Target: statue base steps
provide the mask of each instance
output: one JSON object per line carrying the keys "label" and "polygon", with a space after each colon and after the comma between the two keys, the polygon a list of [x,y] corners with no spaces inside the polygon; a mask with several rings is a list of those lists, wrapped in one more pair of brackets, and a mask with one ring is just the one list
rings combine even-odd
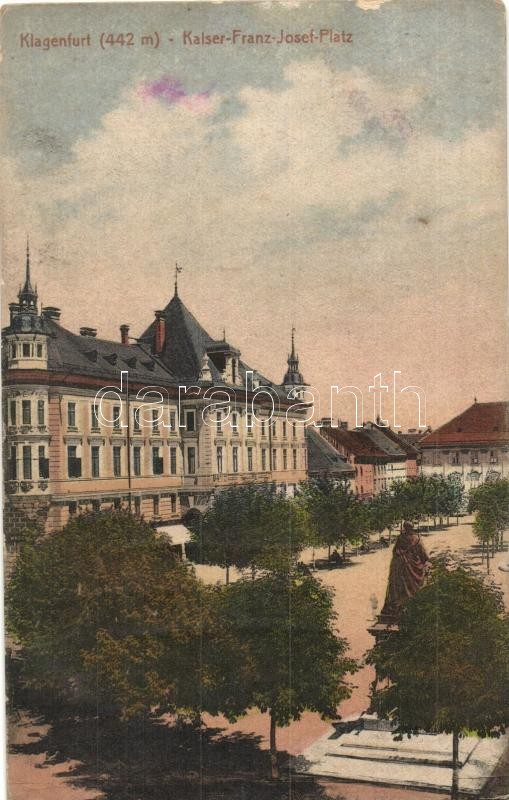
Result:
{"label": "statue base steps", "polygon": [[[390,723],[369,714],[336,723],[330,732],[318,740],[292,761],[294,771],[329,779],[392,786],[401,786],[430,791],[450,792],[452,780],[452,735],[436,734],[423,734],[395,741]],[[504,736],[497,739],[480,739],[476,737],[460,738],[459,755],[459,790],[464,796],[478,795],[491,776],[504,751],[509,746],[509,736]]]}

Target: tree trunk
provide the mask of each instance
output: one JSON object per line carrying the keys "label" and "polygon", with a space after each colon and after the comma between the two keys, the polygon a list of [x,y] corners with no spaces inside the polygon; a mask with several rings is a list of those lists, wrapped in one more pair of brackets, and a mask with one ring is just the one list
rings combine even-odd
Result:
{"label": "tree trunk", "polygon": [[452,765],[452,779],[451,796],[452,800],[457,800],[459,796],[459,734],[455,731],[453,734]]}
{"label": "tree trunk", "polygon": [[343,540],[342,547],[342,554],[343,562],[345,561],[346,557],[346,540]]}
{"label": "tree trunk", "polygon": [[271,779],[275,780],[279,779],[279,773],[276,742],[276,721],[274,713],[271,710],[270,715],[270,755],[271,775]]}
{"label": "tree trunk", "polygon": [[229,585],[230,579],[230,567],[228,564],[226,567],[226,573],[225,584],[228,585]]}
{"label": "tree trunk", "polygon": [[487,569],[487,572],[489,575],[490,571],[490,544],[488,540],[486,548]]}
{"label": "tree trunk", "polygon": [[331,546],[332,545],[328,544],[328,560],[330,563],[331,551]]}

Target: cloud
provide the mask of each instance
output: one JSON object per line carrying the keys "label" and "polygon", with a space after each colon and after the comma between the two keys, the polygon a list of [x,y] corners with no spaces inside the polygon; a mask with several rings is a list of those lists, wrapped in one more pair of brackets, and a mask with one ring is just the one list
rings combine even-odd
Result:
{"label": "cloud", "polygon": [[[7,303],[19,278],[25,234],[29,228],[43,303],[62,305],[67,326],[92,325],[103,335],[117,337],[117,323],[130,322],[134,336],[150,322],[152,312],[169,298],[174,260],[184,265],[181,294],[215,336],[220,334],[224,323],[246,358],[277,379],[283,368],[287,344],[284,333],[295,322],[299,331],[302,366],[309,381],[323,383],[340,370],[348,383],[377,369],[402,369],[414,383],[431,386],[439,406],[450,393],[457,407],[473,374],[489,383],[498,395],[504,379],[497,364],[504,363],[504,142],[501,130],[468,129],[454,142],[419,130],[414,119],[427,87],[417,84],[400,93],[359,69],[337,70],[319,59],[287,66],[283,88],[244,87],[237,96],[242,112],[226,121],[218,111],[231,98],[208,88],[188,94],[183,79],[165,76],[127,91],[116,107],[103,117],[101,128],[76,143],[71,161],[53,171],[28,180],[13,160],[4,165],[4,183],[9,187],[4,257]],[[467,365],[448,394],[438,382],[453,372],[458,357]],[[274,335],[273,348],[261,351],[252,331],[264,331],[264,343]]]}
{"label": "cloud", "polygon": [[392,1],[390,0],[355,0],[357,7],[363,10],[378,10],[383,4]]}

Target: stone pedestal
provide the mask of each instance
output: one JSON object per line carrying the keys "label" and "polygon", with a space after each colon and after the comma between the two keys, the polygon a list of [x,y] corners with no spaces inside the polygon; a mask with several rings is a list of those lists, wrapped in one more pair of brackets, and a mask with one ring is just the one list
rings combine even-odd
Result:
{"label": "stone pedestal", "polygon": [[[293,759],[293,766],[296,772],[307,773],[324,778],[386,786],[401,786],[430,791],[450,792],[452,780],[452,735],[436,734],[422,734],[396,741],[390,722],[378,719],[373,715],[362,715],[335,724],[329,732],[310,746],[302,755]],[[508,735],[497,739],[481,739],[472,736],[460,739],[459,756],[459,793],[465,796],[477,796],[492,774],[509,742]]]}

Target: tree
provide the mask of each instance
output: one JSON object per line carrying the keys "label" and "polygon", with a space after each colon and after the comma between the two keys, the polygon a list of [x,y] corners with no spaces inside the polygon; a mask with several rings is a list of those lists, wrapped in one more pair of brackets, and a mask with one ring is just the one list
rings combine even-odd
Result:
{"label": "tree", "polygon": [[204,628],[210,627],[206,589],[198,584],[192,572],[173,556],[168,543],[155,535],[154,529],[124,512],[86,514],[75,518],[60,532],[21,549],[7,591],[7,623],[23,648],[24,677],[28,684],[84,706],[97,703],[124,718],[148,713],[153,707],[168,710],[193,704],[201,671],[199,648]]}
{"label": "tree", "polygon": [[389,490],[383,490],[378,494],[371,498],[368,505],[368,509],[370,517],[369,527],[378,533],[380,538],[384,530],[388,528],[390,537],[392,528],[399,519],[398,510],[392,494]]}
{"label": "tree", "polygon": [[378,713],[395,721],[397,734],[415,734],[421,731],[452,734],[453,796],[458,792],[458,755],[459,737],[464,732],[473,731],[482,736],[498,736],[509,721],[509,622],[504,610],[501,592],[461,566],[435,561],[430,580],[407,604],[401,616],[399,631],[378,642],[368,655],[368,661],[375,665],[378,681],[388,681],[389,685],[373,689],[372,702]]}
{"label": "tree", "polygon": [[339,484],[333,480],[318,478],[301,485],[301,495],[309,516],[309,522],[314,539],[317,544],[328,546],[328,556],[330,560],[331,547],[341,545],[344,557],[347,542],[357,542],[368,529],[368,520],[361,507],[361,503],[347,487],[343,482]]}
{"label": "tree", "polygon": [[243,579],[223,589],[222,627],[237,643],[231,652],[236,662],[235,680],[225,688],[223,711],[232,720],[239,716],[239,707],[256,707],[270,716],[270,743],[271,777],[278,778],[276,729],[298,719],[305,709],[318,712],[324,717],[336,717],[338,704],[350,695],[351,689],[344,676],[356,670],[357,665],[347,654],[347,642],[338,636],[335,630],[336,616],[333,609],[331,592],[311,576],[292,571],[290,573],[266,574],[251,580]]}
{"label": "tree", "polygon": [[249,484],[229,488],[217,493],[211,506],[202,517],[195,520],[190,524],[192,540],[198,553],[198,559],[203,563],[216,564],[226,569],[226,583],[229,584],[229,572],[232,565],[240,569],[250,568],[253,573],[258,569],[288,569],[288,564],[294,561],[306,543],[308,534],[305,515],[301,506],[272,485],[260,486]]}
{"label": "tree", "polygon": [[489,572],[489,554],[490,546],[494,556],[496,547],[502,549],[504,545],[504,532],[509,525],[509,479],[500,479],[493,481],[489,481],[470,491],[468,509],[470,513],[476,512],[476,520],[474,524],[474,531],[483,544],[483,554],[486,546],[488,570]]}

